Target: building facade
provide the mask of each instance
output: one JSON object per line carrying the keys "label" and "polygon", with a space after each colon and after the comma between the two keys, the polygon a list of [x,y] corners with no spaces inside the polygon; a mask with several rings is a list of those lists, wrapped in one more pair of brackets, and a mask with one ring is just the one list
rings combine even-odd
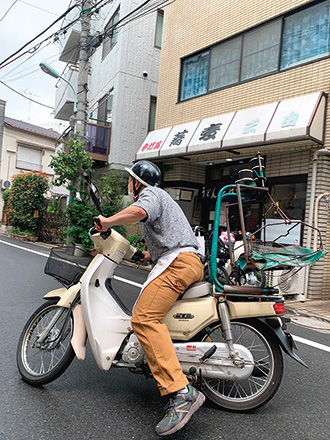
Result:
{"label": "building facade", "polygon": [[[165,9],[156,119],[156,131],[142,143],[136,158],[147,158],[160,163],[164,173],[164,184],[184,209],[191,223],[211,228],[213,223],[215,199],[219,188],[236,180],[238,170],[248,166],[249,161],[259,151],[265,159],[267,180],[273,198],[289,217],[318,227],[322,233],[324,249],[330,249],[329,219],[327,198],[330,191],[330,126],[328,104],[330,61],[329,29],[330,1],[282,0],[255,0],[195,2],[191,0],[176,0]],[[297,294],[302,298],[330,299],[330,257],[327,255],[310,268],[301,270],[293,289],[283,293]],[[303,226],[292,239],[292,243],[312,248],[318,245],[310,228]],[[276,218],[277,214],[274,209],[270,216]],[[253,223],[253,212],[248,215]]]}
{"label": "building facade", "polygon": [[[87,147],[101,172],[106,171],[109,163],[112,169],[121,169],[132,164],[137,150],[150,129],[154,128],[162,27],[163,12],[156,7],[164,2],[152,2],[152,8],[148,5],[144,8],[138,9],[144,2],[140,0],[125,1],[115,0],[109,2],[91,17],[91,27],[89,44],[90,52],[90,67],[88,79],[88,121],[87,132],[88,142]],[[77,89],[78,68],[80,24],[76,23],[60,41],[61,45],[60,60],[67,63],[63,76]],[[60,79],[56,93],[55,114],[56,119],[69,120],[73,113],[74,96],[70,87]],[[67,21],[74,19],[77,13],[74,9]],[[136,10],[127,20],[121,20]],[[112,27],[118,22],[118,28]]]}
{"label": "building facade", "polygon": [[[11,188],[13,176],[25,172],[36,171],[45,173],[51,183],[54,177],[54,171],[48,166],[55,151],[60,133],[4,116],[3,123],[3,131],[2,142],[0,152],[0,171],[1,193],[5,190]],[[2,213],[4,203],[2,197],[0,199],[0,212]],[[54,190],[56,194],[57,189]]]}

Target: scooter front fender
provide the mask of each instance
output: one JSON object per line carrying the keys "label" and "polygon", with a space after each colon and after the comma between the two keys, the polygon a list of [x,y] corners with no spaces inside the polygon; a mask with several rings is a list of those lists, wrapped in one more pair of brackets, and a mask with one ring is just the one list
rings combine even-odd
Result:
{"label": "scooter front fender", "polygon": [[74,299],[81,288],[81,282],[79,281],[78,283],[74,285],[69,288],[68,289],[64,287],[50,291],[42,298],[46,299],[50,299],[59,298],[57,305],[61,307],[69,308]]}
{"label": "scooter front fender", "polygon": [[[272,331],[283,350],[287,354],[303,366],[308,368],[307,364],[303,361],[296,354],[293,350],[295,346],[295,343],[290,333],[284,332],[280,324],[276,325],[276,321],[272,318],[267,318],[261,317],[263,318],[255,318],[262,322],[266,327]],[[283,323],[282,319],[280,318],[281,322]]]}
{"label": "scooter front fender", "polygon": [[[76,304],[73,309],[73,320],[74,322],[72,339],[71,340],[71,344],[75,352],[76,356],[80,361],[85,359],[86,348],[87,332],[83,315],[82,310],[81,304]],[[60,307],[69,308],[74,299],[81,288],[81,282],[80,282],[73,286],[68,289],[64,287],[50,291],[44,297],[44,299],[59,299],[57,305]]]}

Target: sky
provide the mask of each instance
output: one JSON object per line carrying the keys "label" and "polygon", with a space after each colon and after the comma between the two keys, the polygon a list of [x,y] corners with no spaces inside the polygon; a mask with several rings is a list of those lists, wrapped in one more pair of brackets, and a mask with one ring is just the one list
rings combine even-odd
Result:
{"label": "sky", "polygon": [[[71,2],[66,0],[0,0],[0,34],[1,38],[0,51],[0,63],[45,29],[54,21],[67,10]],[[5,67],[0,66],[0,80],[23,95],[53,108],[55,101],[55,87],[57,80],[41,71],[38,64],[44,60],[60,73],[64,70],[65,63],[58,60],[60,47],[59,43],[54,43],[51,39],[41,46],[31,58],[31,54],[27,54]],[[6,101],[6,116],[37,125],[48,123],[54,121],[52,109],[34,103],[12,91],[0,82],[0,99]],[[43,35],[24,49],[23,52],[61,28],[62,19]],[[61,122],[67,126],[67,122]]]}

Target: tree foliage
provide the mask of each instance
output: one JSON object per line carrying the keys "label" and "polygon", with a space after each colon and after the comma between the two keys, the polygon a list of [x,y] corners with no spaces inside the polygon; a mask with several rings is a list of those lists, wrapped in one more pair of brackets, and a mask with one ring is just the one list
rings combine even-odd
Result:
{"label": "tree foliage", "polygon": [[43,210],[45,209],[45,194],[49,187],[47,176],[43,173],[33,172],[24,173],[14,176],[11,190],[9,194],[8,201],[10,208],[9,216],[11,225],[27,232],[36,233],[38,226],[38,218]]}
{"label": "tree foliage", "polygon": [[87,196],[86,187],[83,177],[85,175],[89,175],[93,169],[93,161],[89,154],[85,149],[86,141],[79,141],[76,134],[74,136],[64,143],[65,147],[63,151],[58,151],[56,155],[53,155],[49,166],[53,169],[55,174],[54,185],[57,186],[64,186],[75,196],[78,190],[83,198]]}

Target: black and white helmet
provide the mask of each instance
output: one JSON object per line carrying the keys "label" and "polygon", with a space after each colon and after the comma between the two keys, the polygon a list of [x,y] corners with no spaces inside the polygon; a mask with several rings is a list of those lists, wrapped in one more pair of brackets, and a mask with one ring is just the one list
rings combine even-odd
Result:
{"label": "black and white helmet", "polygon": [[144,160],[136,162],[131,168],[125,168],[126,171],[134,178],[139,181],[142,185],[147,186],[160,186],[162,178],[160,169],[154,163]]}

